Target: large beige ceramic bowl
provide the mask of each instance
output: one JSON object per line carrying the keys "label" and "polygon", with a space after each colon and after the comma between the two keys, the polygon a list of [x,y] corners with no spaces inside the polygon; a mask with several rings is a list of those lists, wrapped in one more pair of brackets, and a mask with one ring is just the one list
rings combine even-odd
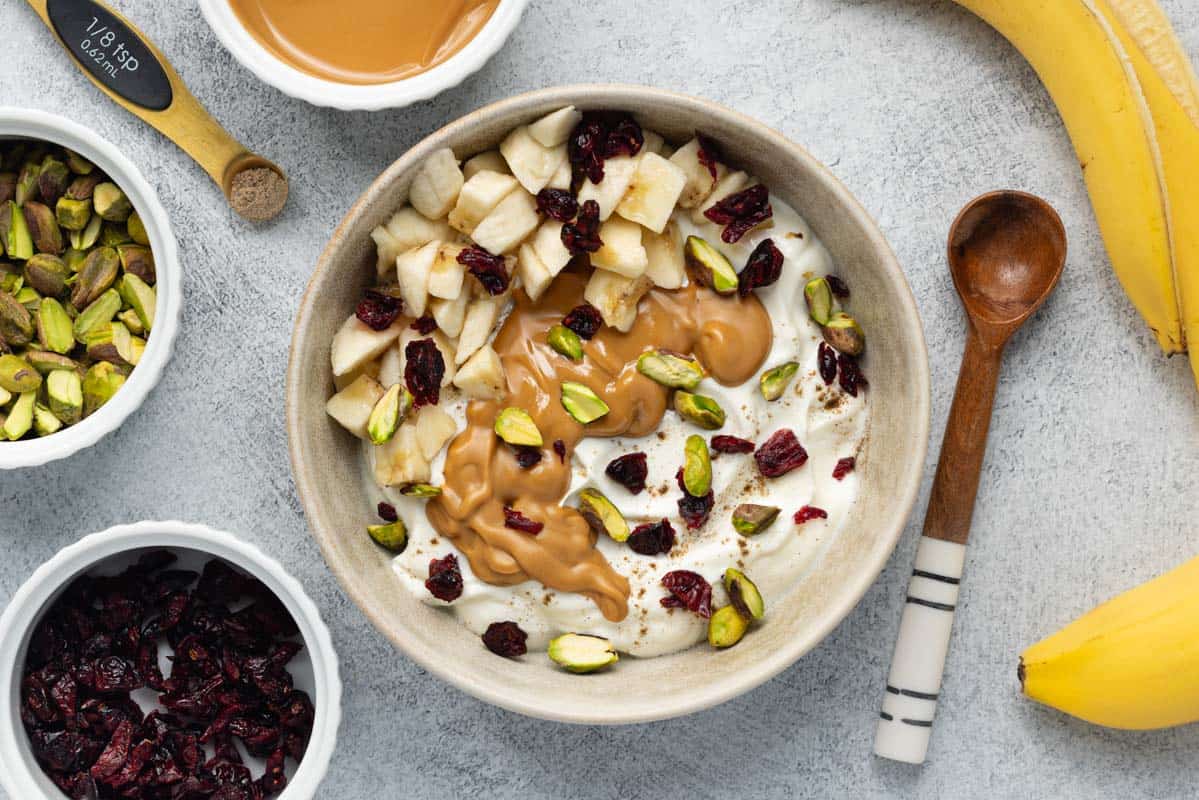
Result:
{"label": "large beige ceramic bowl", "polygon": [[[528,715],[571,722],[622,723],[661,719],[709,707],[743,693],[784,670],[824,638],[852,610],[890,557],[914,502],[925,456],[929,424],[929,377],[921,324],[908,286],[893,253],[868,215],[829,171],[798,146],[767,127],[727,109],[699,99],[635,86],[572,86],[534,92],[487,106],[430,135],[387,169],[353,206],[326,248],[304,296],[296,324],[287,381],[287,421],[295,480],[313,532],[327,561],[347,592],[379,629],[420,666],[478,698]],[[814,569],[788,597],[770,597],[766,621],[735,648],[717,652],[704,645],[679,654],[651,659],[625,658],[612,670],[587,676],[565,674],[538,652],[514,661],[494,656],[450,614],[419,603],[393,575],[387,554],[373,544],[362,527],[374,517],[360,466],[360,443],[325,415],[324,405],[333,388],[328,349],[332,337],[375,276],[375,248],[368,234],[404,203],[414,171],[434,149],[450,146],[461,159],[494,146],[513,128],[567,104],[631,111],[647,126],[680,143],[699,129],[721,142],[732,161],[757,176],[806,217],[854,291],[853,310],[870,337],[865,369],[870,379],[871,428],[858,461],[863,491],[844,528]]]}

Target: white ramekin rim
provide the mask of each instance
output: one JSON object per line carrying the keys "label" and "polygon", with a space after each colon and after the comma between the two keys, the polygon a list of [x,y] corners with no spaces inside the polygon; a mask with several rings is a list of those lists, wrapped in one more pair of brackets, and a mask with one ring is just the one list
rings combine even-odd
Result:
{"label": "white ramekin rim", "polygon": [[227,50],[247,69],[263,81],[288,95],[315,105],[343,110],[376,110],[402,107],[427,99],[455,86],[477,71],[499,50],[516,26],[529,0],[502,0],[491,17],[475,37],[451,58],[423,73],[404,80],[374,85],[352,85],[322,79],[303,72],[285,63],[260,44],[243,26],[227,0],[199,0],[200,9],[211,29]]}
{"label": "white ramekin rim", "polygon": [[14,442],[0,441],[0,470],[38,466],[73,454],[92,445],[118,428],[142,403],[159,380],[172,354],[179,323],[182,293],[182,278],[176,242],[168,217],[155,192],[135,165],[112,144],[89,129],[62,116],[37,110],[0,106],[0,137],[28,137],[60,144],[78,152],[97,165],[116,182],[129,197],[142,219],[150,239],[155,261],[157,304],[154,326],[141,360],[125,384],[107,404],[81,422],[49,436]]}
{"label": "white ramekin rim", "polygon": [[27,632],[44,607],[70,580],[107,558],[133,549],[157,547],[195,549],[224,559],[257,577],[278,596],[296,620],[311,660],[316,690],[314,727],[306,754],[279,800],[312,800],[327,771],[335,747],[341,716],[342,685],[338,659],[329,631],[316,606],[299,583],[278,562],[254,546],[228,533],[201,525],[174,521],[144,521],[118,526],[88,536],[67,547],[37,569],[15,593],[0,618],[0,785],[14,798],[25,800],[62,800],[45,794],[40,781],[21,752],[26,737],[14,699],[21,665],[16,663]]}

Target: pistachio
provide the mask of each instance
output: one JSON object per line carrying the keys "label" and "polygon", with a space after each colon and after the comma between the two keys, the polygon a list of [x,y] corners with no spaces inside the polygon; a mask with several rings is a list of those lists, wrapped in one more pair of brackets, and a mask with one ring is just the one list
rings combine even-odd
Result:
{"label": "pistachio", "polygon": [[93,214],[85,227],[80,231],[70,231],[69,238],[71,247],[76,250],[85,251],[93,247],[98,240],[102,229],[103,220],[97,214]]}
{"label": "pistachio", "polygon": [[579,495],[579,512],[597,535],[605,534],[615,542],[625,542],[630,534],[629,525],[618,509],[602,492],[592,488],[582,489]]}
{"label": "pistachio", "polygon": [[121,297],[115,289],[109,289],[102,294],[94,301],[80,312],[73,322],[73,331],[76,341],[86,344],[86,337],[89,332],[112,321],[121,308]]}
{"label": "pistachio", "polygon": [[823,337],[827,343],[839,352],[852,356],[858,356],[863,352],[865,345],[865,336],[857,322],[850,316],[843,312],[836,312],[822,328]]}
{"label": "pistachio", "polygon": [[747,503],[739,505],[733,512],[732,521],[734,529],[743,536],[752,536],[762,532],[769,528],[779,516],[781,509],[777,507]]}
{"label": "pistachio", "polygon": [[38,177],[38,189],[42,204],[53,205],[62,196],[71,180],[70,172],[66,164],[59,160],[49,156],[42,162]]}
{"label": "pistachio", "polygon": [[4,263],[0,262],[0,291],[15,295],[23,286],[24,281],[22,272],[12,264]]}
{"label": "pistachio", "polygon": [[36,313],[42,299],[41,295],[37,290],[30,286],[24,286],[13,296],[31,315]]}
{"label": "pistachio", "polygon": [[17,394],[36,391],[41,385],[42,377],[27,361],[18,356],[10,354],[0,355],[0,387]]}
{"label": "pistachio", "polygon": [[805,286],[804,291],[805,299],[811,319],[819,325],[823,325],[827,323],[832,313],[834,300],[830,285],[825,278],[821,277],[810,280]]}
{"label": "pistachio", "polygon": [[82,381],[79,374],[73,370],[57,370],[50,373],[46,379],[47,397],[50,409],[62,422],[69,425],[77,422],[82,418],[83,402]]}
{"label": "pistachio", "polygon": [[76,177],[67,188],[64,197],[71,200],[84,200],[91,201],[93,197],[95,187],[105,179],[101,174],[91,174],[89,175]]}
{"label": "pistachio", "polygon": [[609,413],[609,407],[597,394],[584,384],[571,381],[563,381],[561,385],[561,403],[570,415],[577,421],[583,424],[588,424],[597,420]]}
{"label": "pistachio", "polygon": [[130,331],[134,336],[139,336],[145,333],[145,329],[134,308],[129,308],[117,314],[117,320],[123,323]]}
{"label": "pistachio", "polygon": [[22,167],[18,175],[14,197],[16,204],[22,207],[26,202],[38,198],[38,176],[40,172],[40,164],[33,161],[28,161]]}
{"label": "pistachio", "polygon": [[55,217],[55,213],[47,206],[39,202],[29,201],[21,209],[36,251],[40,253],[61,254],[65,248],[61,230]]}
{"label": "pistachio", "polygon": [[405,484],[400,488],[400,493],[405,496],[419,497],[423,498],[434,497],[441,495],[443,490],[439,487],[426,483],[417,482]]}
{"label": "pistachio", "polygon": [[24,277],[26,285],[31,286],[43,295],[49,297],[59,297],[65,289],[66,281],[70,276],[70,271],[64,261],[56,255],[45,253],[39,253],[26,262],[24,270]]}
{"label": "pistachio", "polygon": [[729,596],[731,605],[746,619],[761,620],[764,615],[764,601],[757,587],[745,574],[734,568],[727,568],[723,577],[723,585]]}
{"label": "pistachio", "polygon": [[70,352],[74,346],[75,342],[72,322],[66,311],[58,301],[51,297],[46,297],[39,306],[37,317],[37,328],[38,340],[43,348],[58,354],[64,355]]}
{"label": "pistachio", "polygon": [[649,351],[638,357],[637,368],[640,373],[664,386],[679,389],[694,389],[704,377],[704,371],[697,361],[665,351]]}
{"label": "pistachio", "polygon": [[63,427],[63,423],[46,407],[40,404],[35,404],[33,415],[33,422],[36,433],[40,436],[45,436],[55,433]]}
{"label": "pistachio", "polygon": [[572,360],[578,360],[582,358],[583,354],[582,340],[575,332],[561,324],[556,324],[548,331],[547,342],[555,351]]}
{"label": "pistachio", "polygon": [[156,274],[154,258],[150,249],[144,246],[135,244],[121,244],[117,248],[119,258],[125,273],[135,275],[147,284],[152,286],[156,281]]}
{"label": "pistachio", "polygon": [[77,362],[66,356],[42,350],[27,350],[23,357],[41,374],[45,375],[58,370],[74,370],[79,368]]}
{"label": "pistachio", "polygon": [[402,385],[397,383],[391,386],[377,402],[369,415],[367,429],[370,440],[377,445],[385,444],[392,438],[412,406],[414,396]]}
{"label": "pistachio", "polygon": [[688,274],[696,283],[709,288],[721,295],[733,295],[738,289],[738,275],[728,259],[704,239],[696,236],[687,236],[684,249],[686,266]]}
{"label": "pistachio", "polygon": [[543,443],[542,435],[531,416],[525,411],[519,408],[509,407],[502,410],[495,420],[494,427],[495,432],[500,439],[513,446],[527,446],[540,447]]}
{"label": "pistachio", "polygon": [[799,366],[798,362],[789,362],[764,372],[760,377],[760,389],[763,397],[768,401],[775,401],[782,397],[798,370]]}
{"label": "pistachio", "polygon": [[66,158],[67,165],[72,172],[81,175],[89,175],[94,171],[95,167],[93,163],[77,153],[67,148],[63,148]]}
{"label": "pistachio", "polygon": [[585,634],[568,633],[551,640],[548,647],[549,658],[570,672],[581,674],[597,671],[617,662],[620,658],[610,641],[602,637]]}
{"label": "pistachio", "polygon": [[82,381],[82,392],[84,411],[84,417],[89,416],[100,408],[112,398],[123,385],[126,379],[124,375],[110,362],[103,361],[93,365],[87,372]]}
{"label": "pistachio", "polygon": [[708,430],[715,430],[721,428],[725,421],[725,412],[714,399],[706,396],[676,390],[674,398],[674,406],[677,413],[688,421]]}
{"label": "pistachio", "polygon": [[55,207],[55,213],[57,221],[61,228],[72,232],[81,231],[86,227],[92,216],[92,203],[90,199],[80,200],[74,200],[64,196],[59,199]]}
{"label": "pistachio", "polygon": [[0,172],[0,204],[6,203],[14,198],[17,176],[14,172]]}
{"label": "pistachio", "polygon": [[0,407],[4,406],[10,402],[13,396],[11,392],[1,387],[0,388]]}
{"label": "pistachio", "polygon": [[129,362],[133,367],[139,364],[141,359],[144,354],[147,344],[146,340],[134,335],[131,339],[131,352]]}
{"label": "pistachio", "polygon": [[71,294],[71,302],[80,312],[112,287],[119,273],[120,263],[116,250],[108,247],[100,247],[90,252],[84,262]]}
{"label": "pistachio", "polygon": [[693,434],[688,437],[685,443],[685,458],[683,472],[683,481],[686,492],[694,497],[705,497],[711,489],[712,475],[710,456],[706,440],[701,436]]}
{"label": "pistachio", "polygon": [[725,648],[733,646],[741,640],[748,628],[748,620],[732,605],[720,608],[713,612],[709,621],[708,640],[710,645],[717,648]]}
{"label": "pistachio", "polygon": [[28,344],[32,339],[34,331],[33,322],[29,311],[12,295],[5,292],[0,292],[0,338],[10,347],[20,347]]}
{"label": "pistachio", "polygon": [[37,395],[37,391],[28,391],[20,395],[9,412],[8,416],[3,425],[3,433],[11,441],[15,441],[23,437],[33,427],[33,418]]}
{"label": "pistachio", "polygon": [[117,365],[133,365],[132,338],[127,328],[121,322],[111,322],[104,326],[99,326],[89,331],[85,338],[88,358],[97,361],[110,362]]}
{"label": "pistachio", "polygon": [[135,274],[126,272],[117,283],[116,288],[122,299],[135,313],[142,327],[146,332],[152,330],[156,311],[156,291]]}
{"label": "pistachio", "polygon": [[385,524],[367,526],[367,531],[373,541],[382,547],[394,553],[403,552],[407,544],[407,528],[402,520],[398,519],[396,521]]}
{"label": "pistachio", "polygon": [[33,243],[25,217],[15,202],[9,201],[4,208],[0,209],[0,231],[4,232],[5,246],[8,256],[17,260],[27,260],[34,255]]}
{"label": "pistachio", "polygon": [[109,182],[104,182],[96,185],[93,192],[93,201],[96,213],[105,220],[124,223],[132,212],[132,206],[127,196],[116,184]]}
{"label": "pistachio", "polygon": [[137,244],[149,247],[150,243],[149,237],[142,220],[138,212],[134,211],[130,216],[126,222],[127,232],[131,240]]}
{"label": "pistachio", "polygon": [[72,275],[79,272],[83,265],[88,254],[86,251],[78,250],[72,247],[66,250],[62,257],[64,263]]}
{"label": "pistachio", "polygon": [[99,240],[100,245],[106,247],[114,247],[131,242],[125,226],[118,223],[106,221],[102,224]]}

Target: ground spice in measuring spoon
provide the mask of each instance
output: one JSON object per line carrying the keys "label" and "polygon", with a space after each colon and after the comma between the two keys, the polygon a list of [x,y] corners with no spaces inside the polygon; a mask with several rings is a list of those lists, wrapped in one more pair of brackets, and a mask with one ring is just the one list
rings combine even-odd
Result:
{"label": "ground spice in measuring spoon", "polygon": [[268,167],[255,167],[243,170],[235,175],[230,186],[229,200],[235,211],[247,219],[254,221],[267,221],[277,216],[285,205],[288,195],[288,181],[281,175]]}

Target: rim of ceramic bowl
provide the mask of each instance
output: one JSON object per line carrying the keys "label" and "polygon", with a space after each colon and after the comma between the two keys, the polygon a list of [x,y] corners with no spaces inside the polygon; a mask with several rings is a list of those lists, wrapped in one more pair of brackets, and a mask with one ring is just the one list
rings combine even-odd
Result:
{"label": "rim of ceramic bowl", "polygon": [[23,656],[32,624],[70,581],[107,559],[132,550],[158,547],[196,550],[224,559],[261,580],[284,604],[296,620],[312,664],[316,693],[314,727],[307,751],[279,800],[311,800],[328,770],[341,718],[341,683],[338,658],[327,626],[300,583],[275,560],[257,547],[230,534],[201,525],[174,521],[146,521],[117,526],[90,535],[67,547],[37,569],[15,593],[0,619],[0,766],[0,783],[13,798],[61,800],[62,795],[49,795],[44,792],[45,780],[28,753],[28,740],[14,701],[19,695],[19,658]]}
{"label": "rim of ceramic bowl", "polygon": [[[853,610],[889,561],[915,504],[920,487],[931,422],[930,381],[925,338],[915,300],[895,254],[871,216],[849,190],[809,152],[774,129],[746,115],[705,99],[645,86],[610,84],[579,84],[541,89],[489,104],[433,132],[404,153],[373,181],[343,217],[315,267],[296,316],[286,381],[286,416],[290,455],[296,486],[314,535],[329,566],[343,588],[372,624],[408,657],[435,676],[477,698],[503,708],[537,718],[580,724],[623,724],[656,721],[705,710],[746,693],[782,672],[826,638]],[[344,231],[375,202],[396,177],[418,167],[429,154],[463,132],[522,109],[536,107],[544,110],[527,112],[530,119],[548,108],[570,105],[598,96],[613,107],[649,100],[676,109],[684,107],[697,118],[718,117],[754,131],[756,135],[821,177],[838,198],[842,209],[868,237],[883,266],[884,277],[898,300],[910,348],[918,353],[915,371],[907,376],[914,394],[910,408],[913,469],[905,470],[898,480],[897,500],[888,524],[878,529],[872,560],[865,561],[820,621],[784,647],[771,652],[732,680],[710,683],[685,696],[666,698],[654,707],[632,712],[597,708],[585,715],[559,711],[552,705],[512,697],[501,688],[479,684],[433,648],[426,648],[387,626],[375,598],[339,565],[334,542],[339,532],[321,528],[318,501],[320,481],[316,468],[301,452],[300,391],[310,376],[301,373],[297,352],[308,349],[306,325],[320,299],[313,289],[322,275],[334,269],[334,258]]]}
{"label": "rim of ceramic bowl", "polygon": [[61,116],[43,111],[0,106],[0,138],[30,138],[43,140],[70,148],[94,163],[115,181],[129,197],[142,220],[150,239],[155,261],[157,304],[153,328],[141,360],[117,394],[100,409],[79,423],[48,436],[14,442],[0,441],[0,470],[37,466],[67,457],[94,444],[121,426],[142,403],[160,379],[163,371],[172,354],[180,316],[182,279],[176,243],[168,217],[155,192],[136,166],[111,143],[87,128]]}
{"label": "rim of ceramic bowl", "polygon": [[372,85],[355,85],[326,80],[304,72],[284,62],[266,48],[247,30],[231,7],[229,0],[199,0],[200,9],[209,26],[226,49],[247,69],[261,80],[288,95],[315,105],[347,111],[358,110],[374,111],[386,108],[400,108],[434,96],[457,85],[480,69],[504,44],[522,17],[529,0],[502,0],[479,32],[449,59],[422,73],[402,80]]}

